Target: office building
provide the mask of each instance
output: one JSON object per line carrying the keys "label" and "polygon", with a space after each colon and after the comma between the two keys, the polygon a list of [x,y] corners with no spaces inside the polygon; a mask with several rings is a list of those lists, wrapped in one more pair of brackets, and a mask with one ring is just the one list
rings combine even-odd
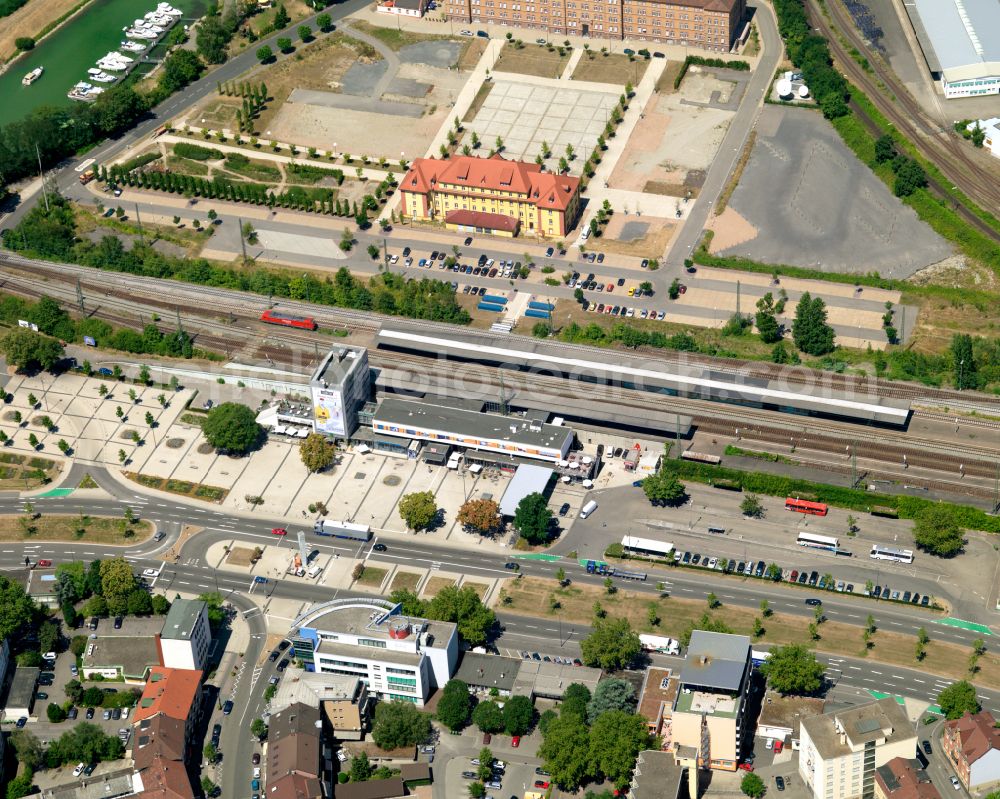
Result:
{"label": "office building", "polygon": [[411,442],[451,446],[467,450],[491,452],[499,456],[519,457],[554,462],[567,457],[575,435],[572,429],[531,419],[486,413],[390,396],[385,396],[374,413],[372,421],[373,449],[401,453],[414,452]]}
{"label": "office building", "polygon": [[578,178],[546,172],[537,164],[511,160],[495,155],[488,158],[458,156],[443,160],[428,158],[415,159],[400,184],[405,217],[422,221],[437,221],[449,229],[465,233],[483,233],[511,237],[521,234],[562,239],[576,222],[580,203],[580,182]]}
{"label": "office building", "polygon": [[188,600],[179,598],[174,600],[165,619],[160,638],[163,665],[168,668],[199,671],[204,669],[212,641],[211,631],[207,613],[207,604],[200,600]]}
{"label": "office building", "polygon": [[875,782],[875,799],[942,799],[939,793],[918,760],[901,757],[897,757],[876,769]]}
{"label": "office building", "polygon": [[910,758],[916,750],[916,735],[904,709],[891,696],[881,700],[849,709],[806,718],[801,724],[801,748],[799,756],[799,773],[815,799],[874,799],[876,770],[895,758]]}
{"label": "office building", "polygon": [[1000,4],[995,0],[913,0],[904,4],[933,78],[939,82],[945,98],[970,97],[1000,93]]}
{"label": "office building", "polygon": [[313,405],[314,427],[315,431],[333,438],[345,439],[350,437],[358,425],[358,413],[368,399],[371,388],[371,375],[366,348],[345,345],[329,352],[311,376],[310,383]]}
{"label": "office building", "polygon": [[750,637],[695,630],[692,634],[686,658],[678,679],[679,685],[671,717],[672,737],[675,755],[681,763],[690,767],[735,771],[746,740],[747,730],[747,703],[752,670]]}
{"label": "office building", "polygon": [[93,679],[97,677],[110,680],[121,679],[130,684],[144,685],[153,667],[161,665],[161,649],[155,636],[128,636],[104,635],[89,639],[82,658],[82,675],[84,679]]}
{"label": "office building", "polygon": [[302,661],[306,671],[357,677],[364,681],[371,695],[384,700],[403,700],[422,706],[433,690],[442,686],[454,674],[458,660],[458,632],[455,624],[404,616],[399,605],[382,599],[351,598],[330,601],[315,606],[294,621],[291,635],[295,657]]}
{"label": "office building", "polygon": [[282,680],[270,704],[272,714],[296,704],[303,704],[319,708],[325,721],[338,740],[360,740],[369,726],[373,703],[364,680],[357,676],[315,673],[301,673],[295,680]]}
{"label": "office building", "polygon": [[960,719],[945,721],[941,742],[945,753],[951,762],[960,781],[970,792],[982,792],[1000,783],[1000,731],[996,727],[995,718],[987,711],[981,711],[975,714],[965,713]]}
{"label": "office building", "polygon": [[745,0],[599,0],[451,0],[445,0],[443,6],[446,16],[457,21],[493,24],[540,30],[551,36],[577,35],[609,42],[623,39],[690,46],[718,52],[729,52],[740,37],[746,13]]}

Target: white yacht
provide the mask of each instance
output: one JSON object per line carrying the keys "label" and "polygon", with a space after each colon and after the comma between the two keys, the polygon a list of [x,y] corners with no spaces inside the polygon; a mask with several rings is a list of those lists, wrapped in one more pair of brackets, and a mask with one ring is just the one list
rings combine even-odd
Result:
{"label": "white yacht", "polygon": [[115,81],[118,79],[117,76],[109,74],[104,72],[98,71],[98,73],[90,76],[94,81],[101,83],[110,83]]}
{"label": "white yacht", "polygon": [[44,73],[44,67],[40,66],[27,73],[22,79],[22,85],[29,86],[39,78]]}

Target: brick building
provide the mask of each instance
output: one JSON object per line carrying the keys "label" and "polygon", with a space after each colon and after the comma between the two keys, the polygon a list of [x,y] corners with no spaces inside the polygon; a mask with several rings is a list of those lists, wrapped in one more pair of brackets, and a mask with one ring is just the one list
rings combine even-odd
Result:
{"label": "brick building", "polygon": [[443,8],[449,18],[463,22],[484,23],[542,30],[553,36],[580,35],[599,40],[633,40],[685,45],[721,52],[729,52],[740,35],[746,15],[746,0],[444,0]]}
{"label": "brick building", "polygon": [[974,714],[965,713],[961,718],[945,722],[942,738],[942,745],[960,780],[969,791],[976,792],[1000,782],[1000,731],[995,726],[995,719],[987,710]]}
{"label": "brick building", "polygon": [[926,772],[917,760],[903,757],[897,757],[876,769],[874,789],[875,799],[941,799],[939,792],[934,786]]}
{"label": "brick building", "polygon": [[419,158],[414,161],[400,184],[403,212],[408,219],[441,221],[448,229],[471,233],[486,233],[510,237],[519,233],[561,239],[574,225],[580,206],[580,182],[578,178],[545,172],[537,164],[508,160],[494,154],[491,158],[460,156],[444,160]]}

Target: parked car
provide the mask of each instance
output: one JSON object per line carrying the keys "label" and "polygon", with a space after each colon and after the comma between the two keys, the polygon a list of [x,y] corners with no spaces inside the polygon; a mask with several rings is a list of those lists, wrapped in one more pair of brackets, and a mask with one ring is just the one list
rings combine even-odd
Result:
{"label": "parked car", "polygon": [[234,704],[232,700],[227,700],[224,704],[222,710],[223,714],[227,715],[231,714],[232,710],[233,710]]}
{"label": "parked car", "polygon": [[558,512],[558,516],[564,517],[567,515],[570,509],[570,503],[563,503]]}
{"label": "parked car", "polygon": [[89,720],[93,719],[95,715],[95,707],[88,707],[85,713],[85,719]]}
{"label": "parked car", "polygon": [[779,775],[775,777],[775,783],[778,791],[784,791],[785,787],[785,782],[782,776]]}
{"label": "parked car", "polygon": [[85,763],[81,762],[73,769],[73,777],[79,777],[82,773],[85,767]]}
{"label": "parked car", "polygon": [[932,749],[930,741],[925,740],[921,742],[921,746],[924,752],[928,756],[932,754]]}
{"label": "parked car", "polygon": [[114,629],[121,629],[123,625],[123,616],[116,616],[114,620]]}
{"label": "parked car", "polygon": [[954,789],[958,790],[961,788],[961,784],[956,776],[952,775],[950,778],[951,783]]}
{"label": "parked car", "polygon": [[512,748],[518,748],[520,744],[520,736],[514,735],[516,736],[512,736],[511,743]]}
{"label": "parked car", "polygon": [[289,659],[282,659],[276,667],[277,671],[282,672],[286,669],[289,664]]}

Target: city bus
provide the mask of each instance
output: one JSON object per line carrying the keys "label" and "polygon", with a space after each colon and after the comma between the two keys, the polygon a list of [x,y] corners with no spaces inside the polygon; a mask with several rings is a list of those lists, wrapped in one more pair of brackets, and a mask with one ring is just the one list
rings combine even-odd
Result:
{"label": "city bus", "polygon": [[828,507],[826,504],[793,498],[786,498],[785,505],[786,510],[812,515],[825,516],[828,512]]}
{"label": "city bus", "polygon": [[899,549],[877,545],[873,545],[870,552],[870,558],[878,560],[886,560],[904,563],[913,563],[913,551],[906,549]]}
{"label": "city bus", "polygon": [[826,550],[836,552],[839,550],[839,542],[838,538],[834,537],[802,532],[798,535],[797,543],[802,546]]}

